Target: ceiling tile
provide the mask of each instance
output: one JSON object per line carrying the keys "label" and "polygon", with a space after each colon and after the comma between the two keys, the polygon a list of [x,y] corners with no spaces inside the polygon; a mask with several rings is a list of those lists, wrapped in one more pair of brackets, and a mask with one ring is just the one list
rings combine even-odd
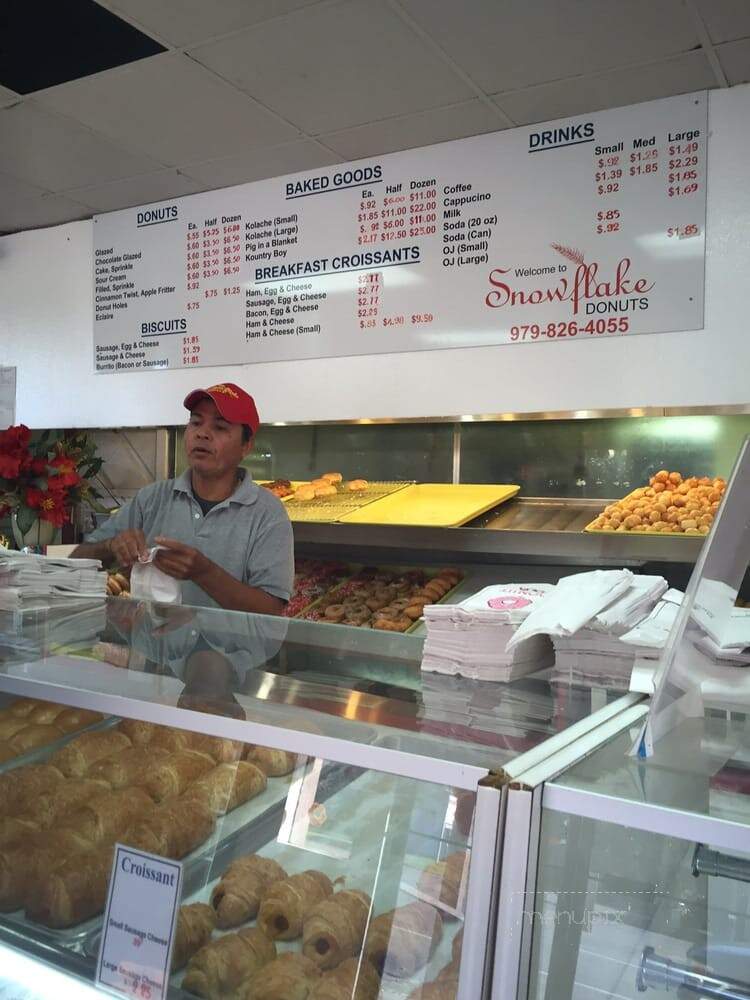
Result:
{"label": "ceiling tile", "polygon": [[4,174],[0,174],[0,204],[4,204],[10,201],[32,199],[40,197],[47,193],[41,188],[30,184],[17,178]]}
{"label": "ceiling tile", "polygon": [[637,71],[622,69],[595,76],[579,77],[533,87],[513,93],[498,94],[493,97],[501,108],[515,121],[522,124],[544,121],[715,87],[716,80],[703,52],[697,51],[664,62],[638,67]]}
{"label": "ceiling tile", "polygon": [[321,136],[321,140],[338,152],[348,160],[352,160],[389,152],[417,147],[501,129],[503,125],[498,115],[478,99],[451,106],[382,121]]}
{"label": "ceiling tile", "polygon": [[305,130],[312,133],[328,132],[388,117],[462,101],[474,94],[425,43],[419,40],[381,0],[352,0],[345,4],[318,6],[277,21],[270,21],[225,40],[192,50],[194,57]]}
{"label": "ceiling tile", "polygon": [[0,233],[18,232],[23,230],[51,226],[91,216],[90,209],[63,196],[57,195],[45,195],[40,197],[11,200],[0,198]]}
{"label": "ceiling tile", "polygon": [[210,188],[220,188],[314,169],[339,162],[340,158],[334,153],[329,153],[312,141],[301,140],[291,143],[235,156],[186,165],[184,169],[191,176]]}
{"label": "ceiling tile", "polygon": [[188,195],[203,190],[203,185],[175,170],[167,170],[155,173],[79,189],[66,193],[101,213],[134,206],[138,206]]}
{"label": "ceiling tile", "polygon": [[729,83],[733,85],[750,82],[750,38],[728,43],[718,46],[716,50]]}
{"label": "ceiling tile", "polygon": [[179,46],[198,43],[211,38],[256,24],[265,20],[314,3],[319,0],[212,0],[161,0],[113,0],[107,6],[172,45]]}
{"label": "ceiling tile", "polygon": [[236,153],[258,146],[275,144],[298,135],[296,130],[252,102],[186,56],[178,53],[168,53],[142,62],[41,92],[34,99],[45,106],[74,118],[131,149],[144,151],[164,165],[174,166],[193,160],[205,159],[207,150],[218,156]]}
{"label": "ceiling tile", "polygon": [[716,44],[745,37],[750,36],[750,3],[746,0],[696,0],[698,10],[707,28],[712,41]]}
{"label": "ceiling tile", "polygon": [[6,106],[17,102],[22,98],[14,91],[0,85],[0,107]]}
{"label": "ceiling tile", "polygon": [[139,173],[147,173],[159,165],[148,158],[128,153],[73,121],[50,114],[29,101],[0,111],[0,170],[51,191],[57,191],[112,180]]}
{"label": "ceiling tile", "polygon": [[552,80],[653,59],[689,50],[699,43],[694,25],[680,0],[544,0],[474,0],[462,3],[451,0],[402,0],[403,6],[419,23],[487,93],[509,90]]}

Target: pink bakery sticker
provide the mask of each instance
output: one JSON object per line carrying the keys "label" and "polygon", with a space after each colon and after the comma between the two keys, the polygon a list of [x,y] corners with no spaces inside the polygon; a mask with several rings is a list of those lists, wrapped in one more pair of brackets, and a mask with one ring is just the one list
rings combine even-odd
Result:
{"label": "pink bakery sticker", "polygon": [[530,599],[519,596],[503,596],[489,599],[487,603],[490,608],[500,610],[513,610],[526,607],[532,603]]}

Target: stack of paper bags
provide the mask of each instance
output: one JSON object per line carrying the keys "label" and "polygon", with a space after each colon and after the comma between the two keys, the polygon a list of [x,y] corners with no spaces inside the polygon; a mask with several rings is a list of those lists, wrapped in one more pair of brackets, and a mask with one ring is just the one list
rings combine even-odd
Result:
{"label": "stack of paper bags", "polygon": [[13,610],[24,607],[29,602],[38,602],[58,598],[92,598],[105,597],[107,576],[99,560],[54,558],[33,554],[17,552],[0,547],[0,610]]}
{"label": "stack of paper bags", "polygon": [[550,636],[554,645],[556,678],[569,680],[581,680],[624,688],[628,687],[636,655],[634,648],[621,642],[620,637],[649,614],[667,589],[667,582],[661,576],[636,576],[624,569],[576,574],[562,579],[549,597],[537,607],[518,630],[510,643],[510,647],[534,635],[545,634]]}
{"label": "stack of paper bags", "polygon": [[548,584],[501,584],[488,587],[457,605],[429,605],[424,608],[424,618],[427,631],[422,662],[422,671],[459,675],[479,680],[507,681],[551,665],[554,654],[549,639],[543,635],[535,636],[508,652],[506,645],[518,627],[534,609],[555,587]]}

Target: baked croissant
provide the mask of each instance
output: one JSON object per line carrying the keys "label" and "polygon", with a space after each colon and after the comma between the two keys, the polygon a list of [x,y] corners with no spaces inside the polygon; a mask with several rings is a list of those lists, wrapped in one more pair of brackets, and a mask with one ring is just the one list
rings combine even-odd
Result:
{"label": "baked croissant", "polygon": [[190,748],[192,738],[193,734],[189,731],[168,727],[156,726],[149,743],[153,745],[161,746],[172,752]]}
{"label": "baked croissant", "polygon": [[123,841],[131,847],[172,859],[181,859],[203,843],[212,833],[215,827],[214,815],[206,805],[199,801],[174,800],[156,808],[149,800],[149,808],[136,818],[123,837]]}
{"label": "baked croissant", "polygon": [[215,914],[211,907],[206,904],[196,903],[181,906],[178,916],[172,956],[171,968],[173,972],[183,967],[194,954],[209,943],[215,924]]}
{"label": "baked croissant", "polygon": [[380,980],[378,974],[369,962],[360,957],[346,959],[337,968],[325,973],[315,985],[309,995],[309,1000],[377,1000],[380,988]]}
{"label": "baked croissant", "polygon": [[53,703],[41,703],[32,710],[26,717],[29,724],[49,724],[54,723],[58,716],[66,710],[67,706]]}
{"label": "baked croissant", "polygon": [[120,788],[136,783],[150,765],[169,754],[166,749],[154,746],[133,746],[120,752],[104,758],[93,764],[86,773],[88,778],[97,778],[108,782],[112,788]]}
{"label": "baked croissant", "polygon": [[128,737],[114,729],[84,733],[70,741],[66,746],[56,752],[49,761],[67,777],[82,777],[91,765],[100,759],[128,748],[131,744]]}
{"label": "baked croissant", "polygon": [[425,868],[418,882],[418,890],[430,899],[440,902],[455,910],[458,905],[461,886],[467,861],[467,854],[464,850],[450,854],[442,861],[431,864]]}
{"label": "baked croissant", "polygon": [[28,724],[7,741],[9,747],[18,754],[22,754],[39,747],[45,746],[62,738],[64,734],[62,730],[53,725],[41,724]]}
{"label": "baked croissant", "polygon": [[235,1000],[308,1000],[311,991],[320,975],[320,971],[316,965],[304,956],[291,952],[282,955],[263,967],[253,976],[242,983],[235,992]]}
{"label": "baked croissant", "polygon": [[5,811],[9,813],[20,809],[25,811],[27,804],[39,795],[47,792],[63,782],[65,776],[55,767],[48,764],[39,764],[20,767],[0,775],[0,799],[3,803]]}
{"label": "baked croissant", "polygon": [[151,743],[155,735],[161,728],[156,724],[144,721],[132,719],[124,719],[117,725],[117,730],[126,735],[134,746],[144,746]]}
{"label": "baked croissant", "polygon": [[182,983],[182,990],[210,1000],[222,1000],[231,995],[240,984],[276,957],[276,947],[257,927],[228,934],[206,945],[192,957]]}
{"label": "baked croissant", "polygon": [[93,844],[98,844],[106,840],[124,834],[138,816],[150,808],[152,804],[150,798],[139,786],[101,793],[84,806],[65,816],[62,827],[76,832]]}
{"label": "baked croissant", "polygon": [[28,803],[28,808],[17,818],[34,822],[40,830],[48,829],[58,820],[73,810],[85,804],[94,797],[110,790],[106,782],[87,779],[69,779],[50,791],[39,795]]}
{"label": "baked croissant", "polygon": [[358,954],[361,948],[371,905],[370,896],[357,890],[343,890],[321,901],[305,916],[303,924],[303,953],[322,969],[330,969],[339,965],[343,960]]}
{"label": "baked croissant", "polygon": [[8,740],[21,730],[26,727],[27,723],[26,719],[20,716],[14,716],[10,715],[0,719],[0,739],[4,741]]}
{"label": "baked croissant", "polygon": [[246,855],[234,860],[212,892],[211,903],[217,915],[217,926],[223,929],[236,926],[256,916],[264,894],[273,883],[286,879],[287,875],[283,868],[273,860],[264,858],[258,855]]}
{"label": "baked croissant", "polygon": [[54,720],[56,726],[61,729],[66,733],[73,732],[91,725],[104,719],[101,713],[89,710],[76,708],[66,708]]}
{"label": "baked croissant", "polygon": [[332,894],[333,888],[331,881],[324,873],[314,870],[309,870],[302,873],[290,876],[283,881],[275,883],[264,895],[258,913],[258,926],[270,939],[290,940],[300,936],[302,932],[304,919],[318,903]]}
{"label": "baked croissant", "polygon": [[3,817],[0,821],[0,847],[7,848],[17,847],[31,836],[38,833],[42,830],[41,824],[32,817],[25,815]]}
{"label": "baked croissant", "polygon": [[15,701],[5,710],[15,716],[19,716],[24,717],[30,714],[33,709],[44,703],[36,699],[29,699],[23,698]]}
{"label": "baked croissant", "polygon": [[21,907],[25,899],[33,895],[38,881],[43,878],[73,854],[91,849],[91,843],[78,833],[71,830],[45,831],[33,837],[22,846],[0,850],[0,911],[12,911]]}
{"label": "baked croissant", "polygon": [[398,978],[407,978],[424,966],[430,959],[442,937],[442,920],[437,908],[422,902],[414,902],[376,917],[371,923],[365,945],[365,955],[381,974],[385,973]]}
{"label": "baked croissant", "polygon": [[232,763],[223,763],[218,765],[190,785],[183,797],[201,801],[217,815],[223,815],[264,791],[267,784],[266,776],[254,765],[245,761],[236,761]]}
{"label": "baked croissant", "polygon": [[26,900],[26,911],[28,918],[53,928],[63,928],[75,925],[93,916],[102,910],[105,904],[114,851],[114,840],[87,852],[74,854],[41,881],[32,897]]}
{"label": "baked croissant", "polygon": [[198,733],[191,733],[189,743],[189,748],[205,753],[212,757],[217,764],[224,763],[229,763],[240,760],[243,756],[244,744],[239,741]]}
{"label": "baked croissant", "polygon": [[457,993],[458,983],[457,979],[449,979],[439,980],[440,979],[424,984],[413,991],[409,994],[407,1000],[455,1000]]}
{"label": "baked croissant", "polygon": [[190,750],[178,750],[161,759],[146,771],[141,784],[151,797],[157,803],[182,794],[191,783],[212,769],[215,765],[213,759],[205,754]]}
{"label": "baked croissant", "polygon": [[269,777],[278,777],[291,773],[297,763],[297,755],[286,751],[251,745],[247,745],[244,755],[244,759],[256,765]]}

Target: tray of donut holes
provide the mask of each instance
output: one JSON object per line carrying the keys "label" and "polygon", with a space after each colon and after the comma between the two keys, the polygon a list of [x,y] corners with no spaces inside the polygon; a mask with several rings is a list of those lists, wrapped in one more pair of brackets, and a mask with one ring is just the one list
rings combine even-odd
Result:
{"label": "tray of donut holes", "polygon": [[449,598],[464,577],[458,568],[448,567],[437,570],[411,569],[400,567],[364,567],[349,579],[326,593],[299,616],[304,619],[385,631],[407,632],[418,625],[425,605],[438,603]]}
{"label": "tray of donut holes", "polygon": [[285,503],[290,519],[294,521],[309,521],[332,522],[413,484],[408,482],[370,482],[361,478],[345,479],[340,472],[328,472],[307,482],[280,480],[260,484],[275,494]]}
{"label": "tray of donut holes", "polygon": [[688,537],[704,536],[708,534],[726,489],[726,481],[720,477],[683,477],[681,473],[662,470],[651,477],[648,486],[637,489],[618,502],[608,505],[599,516],[583,529],[588,532],[601,533],[640,533],[682,535]]}

